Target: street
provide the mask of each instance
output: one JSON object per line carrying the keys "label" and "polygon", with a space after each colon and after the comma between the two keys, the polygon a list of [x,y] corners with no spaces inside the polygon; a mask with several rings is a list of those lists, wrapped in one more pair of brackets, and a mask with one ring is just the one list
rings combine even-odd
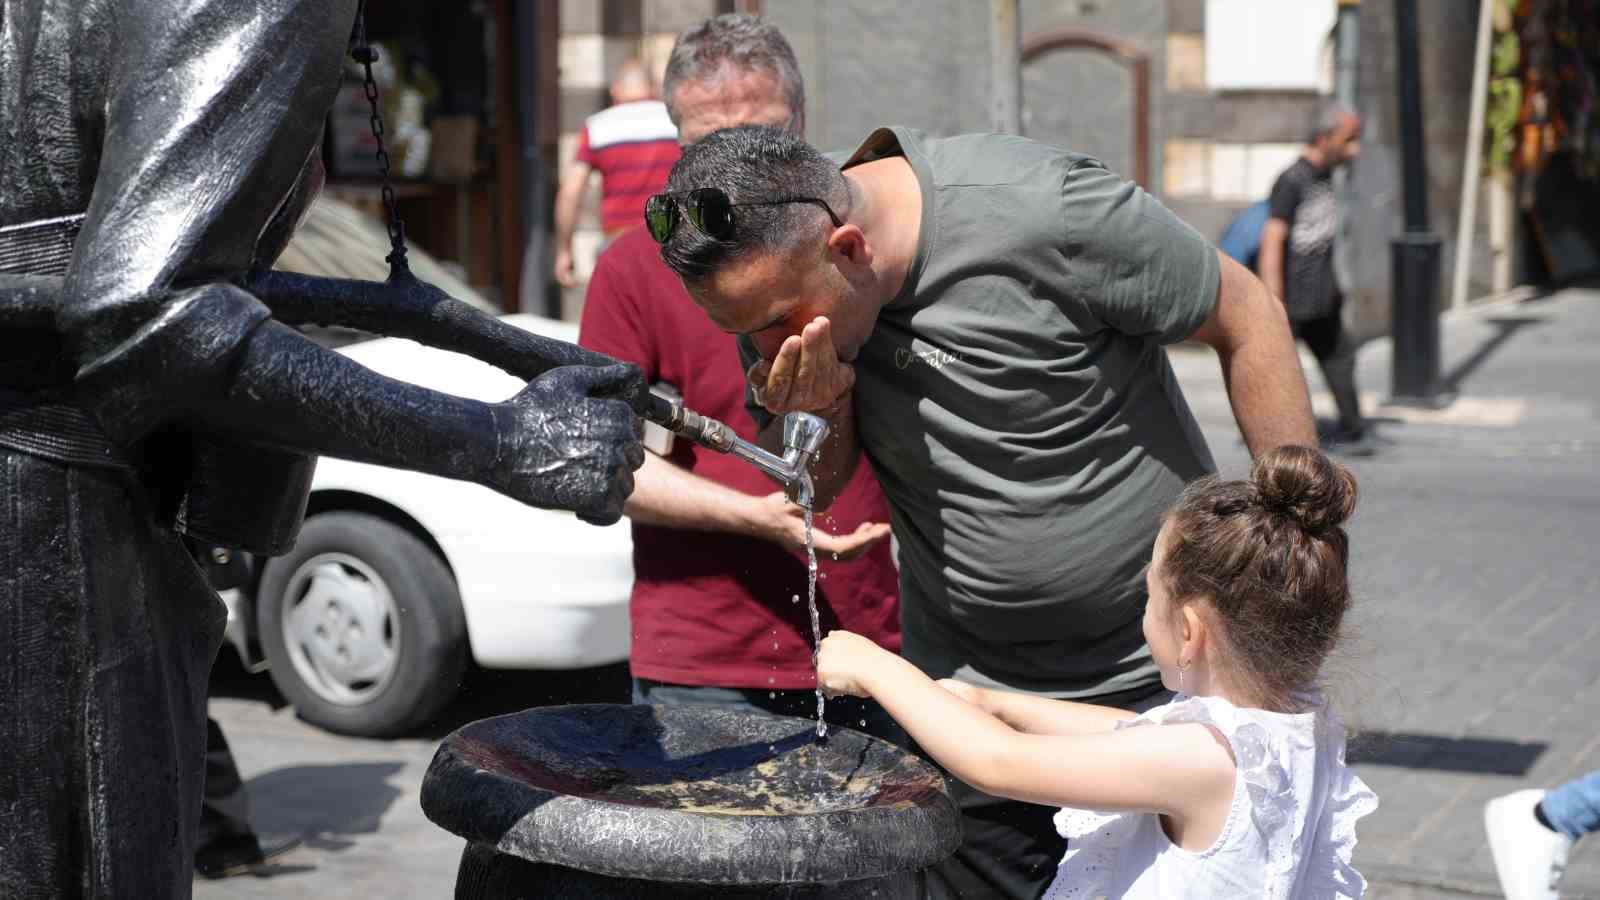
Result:
{"label": "street", "polygon": [[[1380,899],[1499,894],[1482,832],[1482,804],[1492,796],[1526,786],[1550,787],[1600,766],[1600,568],[1591,561],[1600,511],[1600,291],[1571,289],[1547,297],[1492,302],[1443,320],[1443,375],[1459,399],[1443,411],[1383,407],[1389,376],[1388,341],[1373,341],[1360,354],[1360,383],[1386,442],[1377,456],[1344,460],[1360,479],[1361,499],[1351,529],[1355,596],[1351,638],[1329,673],[1331,694],[1359,735],[1351,744],[1358,771],[1382,798],[1379,810],[1360,824],[1356,864]],[[226,651],[213,681],[212,713],[223,725],[247,783],[256,826],[266,838],[299,835],[305,843],[276,862],[269,876],[196,883],[196,897],[449,897],[462,842],[424,820],[416,798],[437,741],[463,722],[544,703],[623,700],[628,686],[624,666],[570,673],[475,673],[442,722],[404,740],[372,741],[336,737],[299,722],[277,697],[265,675],[246,676]],[[1175,367],[1224,473],[1239,477],[1247,463],[1212,354],[1185,346],[1171,350]],[[1577,844],[1562,895],[1600,897],[1600,839]],[[1330,411],[1315,364],[1307,359],[1307,375],[1323,416]]]}
{"label": "street", "polygon": [[254,823],[265,844],[295,836],[304,842],[266,868],[269,877],[242,876],[220,881],[195,880],[195,898],[212,898],[435,898],[453,896],[454,877],[463,842],[432,824],[422,814],[418,798],[422,780],[438,742],[453,729],[473,720],[549,703],[626,701],[629,687],[625,665],[565,672],[471,672],[461,695],[429,729],[404,739],[385,741],[340,737],[300,722],[283,703],[266,675],[247,675],[227,650],[213,677],[211,713],[222,725],[247,786]]}

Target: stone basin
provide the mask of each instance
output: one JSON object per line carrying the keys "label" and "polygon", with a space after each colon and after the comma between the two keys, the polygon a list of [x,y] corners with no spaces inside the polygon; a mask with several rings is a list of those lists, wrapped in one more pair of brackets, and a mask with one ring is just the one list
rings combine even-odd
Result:
{"label": "stone basin", "polygon": [[887,742],[837,727],[819,742],[813,720],[703,707],[592,704],[540,708],[472,723],[449,735],[436,754],[422,786],[422,809],[433,822],[467,840],[456,896],[783,897],[911,896],[919,871],[951,854],[960,841],[959,818],[939,773],[931,765]]}

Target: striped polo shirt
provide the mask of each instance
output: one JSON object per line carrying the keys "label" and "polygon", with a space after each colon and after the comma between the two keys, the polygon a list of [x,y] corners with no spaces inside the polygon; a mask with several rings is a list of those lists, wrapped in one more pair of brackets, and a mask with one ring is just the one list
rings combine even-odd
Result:
{"label": "striped polo shirt", "polygon": [[581,132],[575,159],[590,166],[602,175],[601,225],[603,231],[608,234],[641,223],[646,200],[665,186],[672,167],[680,156],[676,130],[663,103],[656,99],[616,105],[588,117]]}

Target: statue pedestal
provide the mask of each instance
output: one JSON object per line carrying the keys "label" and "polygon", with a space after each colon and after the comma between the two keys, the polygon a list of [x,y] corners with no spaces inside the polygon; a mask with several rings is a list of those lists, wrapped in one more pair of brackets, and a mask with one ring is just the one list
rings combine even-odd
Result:
{"label": "statue pedestal", "polygon": [[468,841],[457,880],[457,898],[589,897],[604,898],[912,898],[919,895],[922,870],[952,853],[962,837],[958,814],[936,769],[896,746],[847,729],[830,729],[829,739],[818,742],[812,720],[712,708],[611,705],[576,705],[536,709],[468,724],[445,739],[435,756],[422,786],[422,809],[432,821]]}

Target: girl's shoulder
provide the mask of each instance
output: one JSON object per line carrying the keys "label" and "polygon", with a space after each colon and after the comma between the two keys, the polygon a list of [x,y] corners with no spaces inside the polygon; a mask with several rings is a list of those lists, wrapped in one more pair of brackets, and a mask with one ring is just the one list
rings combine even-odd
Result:
{"label": "girl's shoulder", "polygon": [[1313,864],[1302,870],[1313,883],[1298,885],[1294,897],[1360,897],[1366,883],[1351,865],[1357,821],[1377,808],[1377,796],[1345,763],[1345,728],[1320,694],[1302,695],[1302,713],[1285,713],[1235,706],[1224,698],[1177,696],[1170,702],[1117,724],[1118,728],[1195,723],[1207,725],[1227,740],[1235,759],[1236,773],[1249,827],[1233,831],[1230,838],[1264,848],[1272,870],[1280,879],[1292,879],[1298,859],[1309,856]]}
{"label": "girl's shoulder", "polygon": [[1320,695],[1305,695],[1301,713],[1282,713],[1236,705],[1221,697],[1194,697],[1180,694],[1168,703],[1117,724],[1117,728],[1195,723],[1207,726],[1226,739],[1235,761],[1236,774],[1249,789],[1253,818],[1267,830],[1293,816],[1303,797],[1298,796],[1315,788],[1317,769],[1328,766],[1344,768],[1345,738],[1342,724]]}
{"label": "girl's shoulder", "polygon": [[1178,694],[1169,702],[1117,723],[1117,729],[1150,725],[1203,724],[1223,734],[1235,747],[1236,756],[1240,749],[1272,751],[1272,755],[1315,752],[1323,745],[1337,742],[1337,750],[1342,757],[1344,734],[1342,724],[1320,695],[1301,695],[1302,712],[1284,713],[1235,705],[1225,698],[1216,696],[1200,697]]}

